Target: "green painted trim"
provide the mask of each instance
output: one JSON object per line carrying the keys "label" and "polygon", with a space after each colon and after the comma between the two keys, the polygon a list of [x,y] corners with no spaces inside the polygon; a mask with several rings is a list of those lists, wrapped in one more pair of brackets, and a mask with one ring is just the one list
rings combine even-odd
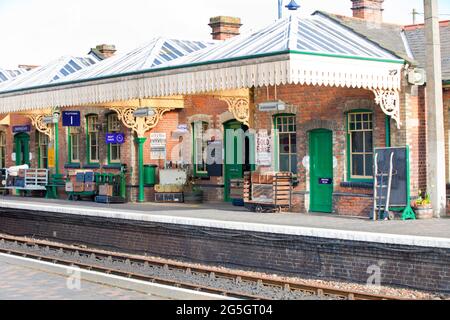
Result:
{"label": "green painted trim", "polygon": [[385,141],[386,147],[391,147],[391,120],[390,116],[386,115],[385,118],[385,135],[386,143]]}
{"label": "green painted trim", "polygon": [[68,144],[68,148],[67,152],[68,156],[68,164],[72,164],[72,143],[71,132],[70,127],[68,127],[67,134]]}
{"label": "green painted trim", "polygon": [[138,202],[144,202],[145,198],[144,189],[144,166],[143,162],[144,154],[144,144],[147,139],[148,138],[143,137],[143,138],[136,137],[135,140],[138,144],[138,159],[139,179],[139,187]]}
{"label": "green painted trim", "polygon": [[315,56],[356,60],[380,62],[387,63],[404,64],[406,60],[400,59],[388,59],[376,58],[334,54],[309,52],[308,51],[288,50],[284,50],[275,52],[251,55],[224,59],[213,60],[209,61],[166,67],[142,70],[111,75],[94,77],[93,78],[61,82],[29,87],[1,92],[0,95],[31,90],[47,88],[58,87],[66,85],[76,84],[107,79],[112,79],[120,77],[126,77],[135,75],[139,75],[147,73],[153,73],[186,68],[231,62],[261,58],[282,55],[291,54]]}
{"label": "green painted trim", "polygon": [[[347,168],[347,181],[345,182],[368,182],[370,183],[374,181],[374,179],[362,179],[352,178],[351,175],[351,161],[350,157],[351,151],[350,153],[351,148],[350,143],[350,135],[348,125],[348,115],[352,113],[367,112],[369,112],[373,114],[374,112],[373,110],[365,109],[356,109],[345,112],[345,122],[346,140],[347,150],[346,154]],[[375,145],[373,143],[373,150],[375,149]]]}
{"label": "green painted trim", "polygon": [[55,129],[54,128],[55,135],[54,155],[55,159],[55,174],[59,174],[59,123],[56,123],[55,125],[54,123]]}
{"label": "green painted trim", "polygon": [[444,80],[443,83],[445,85],[450,85],[450,80]]}

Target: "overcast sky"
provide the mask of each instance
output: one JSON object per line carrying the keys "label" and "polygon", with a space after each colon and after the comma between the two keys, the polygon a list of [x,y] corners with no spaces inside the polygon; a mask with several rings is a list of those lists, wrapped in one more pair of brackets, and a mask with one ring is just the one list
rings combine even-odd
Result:
{"label": "overcast sky", "polygon": [[[0,67],[12,68],[20,64],[43,64],[62,55],[81,55],[87,53],[91,47],[102,43],[115,44],[120,52],[129,50],[157,36],[163,36],[184,39],[210,39],[209,17],[220,15],[241,16],[244,30],[255,30],[275,20],[277,16],[277,0],[122,0],[0,0]],[[385,10],[384,15],[385,21],[402,24],[412,24],[412,9],[416,8],[419,12],[423,12],[423,0],[386,0],[384,6]],[[321,10],[351,16],[351,0],[296,0],[302,6],[300,14],[309,14],[315,10]],[[439,0],[441,15],[441,19],[450,19],[450,0]]]}

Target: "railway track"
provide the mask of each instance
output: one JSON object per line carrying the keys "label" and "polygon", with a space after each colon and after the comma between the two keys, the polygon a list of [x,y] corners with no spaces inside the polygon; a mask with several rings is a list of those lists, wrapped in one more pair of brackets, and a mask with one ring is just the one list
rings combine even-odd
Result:
{"label": "railway track", "polygon": [[[346,300],[397,300],[401,298],[340,289],[324,286],[309,285],[294,281],[279,280],[269,276],[253,276],[240,271],[219,271],[214,268],[193,266],[188,264],[141,256],[111,252],[70,245],[61,244],[47,241],[4,235],[0,235],[0,252],[4,253],[53,263],[61,265],[78,267],[81,269],[95,271],[165,285],[219,295],[232,298],[254,300],[269,300],[265,297],[237,290],[225,290],[211,286],[170,279],[107,267],[92,263],[84,263],[70,259],[56,257],[50,254],[34,253],[31,249],[42,248],[49,252],[69,253],[73,255],[88,256],[92,259],[120,262],[129,265],[135,263],[163,268],[167,270],[175,270],[190,274],[200,275],[214,279],[218,278],[230,280],[238,284],[243,282],[254,283],[259,287],[270,287],[292,292],[302,293],[319,298],[324,298]],[[14,244],[14,248],[5,248],[3,244]]]}

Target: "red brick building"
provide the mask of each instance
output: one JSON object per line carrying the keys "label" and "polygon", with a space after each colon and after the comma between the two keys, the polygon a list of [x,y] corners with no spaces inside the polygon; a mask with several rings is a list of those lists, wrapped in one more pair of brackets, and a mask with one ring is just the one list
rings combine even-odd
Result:
{"label": "red brick building", "polygon": [[[128,168],[127,195],[130,200],[153,201],[154,188],[145,185],[143,194],[138,195],[143,186],[140,163],[157,165],[162,170],[168,163],[191,164],[191,171],[208,201],[230,201],[230,179],[242,176],[245,170],[274,171],[292,171],[297,181],[293,198],[295,212],[319,211],[347,215],[369,216],[373,205],[373,151],[375,147],[410,145],[411,196],[416,197],[420,190],[427,190],[426,130],[424,86],[415,84],[407,77],[410,72],[424,67],[424,42],[423,27],[386,24],[382,22],[382,0],[353,1],[353,18],[318,12],[305,19],[292,16],[278,21],[253,34],[238,36],[241,20],[227,17],[211,18],[214,39],[225,41],[187,41],[158,39],[127,54],[113,56],[91,67],[50,83],[15,87],[13,81],[7,87],[0,85],[0,109],[8,118],[2,120],[2,153],[5,168],[18,163],[17,136],[12,130],[14,126],[30,125],[32,129],[24,135],[32,155],[28,162],[31,167],[49,167],[46,154],[54,145],[58,155],[58,172],[81,169],[118,173],[125,164]],[[220,173],[211,175],[204,155],[210,141],[219,142],[224,160],[234,150],[242,150],[243,163],[225,161]],[[51,114],[55,109],[60,113],[67,111],[81,111],[81,126],[77,128],[64,127],[60,121],[55,125],[44,125],[38,116]],[[273,139],[270,157],[252,166],[250,161],[259,158],[251,141],[261,131],[270,133]],[[329,164],[327,176],[332,184],[327,191],[318,191],[314,160]],[[227,145],[226,130],[253,129],[246,142]],[[152,134],[165,134],[165,156],[156,158],[152,150]],[[449,71],[444,68],[444,101],[446,113],[450,108]],[[124,133],[125,143],[113,145],[104,143],[107,133]],[[133,116],[133,112],[150,105],[155,113],[143,118]],[[450,38],[448,23],[441,25],[442,38]],[[444,66],[449,56],[450,48],[443,47]],[[56,126],[60,138],[55,146]]]}

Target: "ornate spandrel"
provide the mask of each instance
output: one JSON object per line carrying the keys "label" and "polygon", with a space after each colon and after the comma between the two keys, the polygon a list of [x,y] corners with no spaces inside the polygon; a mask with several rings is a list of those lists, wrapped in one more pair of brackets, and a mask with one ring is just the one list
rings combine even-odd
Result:
{"label": "ornate spandrel", "polygon": [[385,114],[389,116],[394,120],[395,120],[397,124],[397,128],[400,129],[401,125],[400,112],[400,95],[398,91],[389,90],[372,90],[375,95],[375,101],[381,108]]}
{"label": "ornate spandrel", "polygon": [[160,107],[154,108],[155,112],[155,115],[146,117],[135,117],[134,113],[139,107],[110,107],[111,110],[115,111],[118,115],[118,117],[126,127],[132,129],[136,133],[139,138],[145,137],[145,133],[155,127],[159,122],[164,114],[169,111],[173,110],[176,108],[166,107]]}
{"label": "ornate spandrel", "polygon": [[249,126],[250,118],[250,107],[249,98],[243,97],[219,97],[219,100],[225,101],[228,105],[228,108],[235,118],[237,120],[241,122],[245,125]]}
{"label": "ornate spandrel", "polygon": [[47,124],[43,122],[45,115],[28,115],[28,119],[29,117],[31,121],[33,126],[40,132],[46,135],[51,138],[52,138],[53,133],[53,129],[52,126]]}

